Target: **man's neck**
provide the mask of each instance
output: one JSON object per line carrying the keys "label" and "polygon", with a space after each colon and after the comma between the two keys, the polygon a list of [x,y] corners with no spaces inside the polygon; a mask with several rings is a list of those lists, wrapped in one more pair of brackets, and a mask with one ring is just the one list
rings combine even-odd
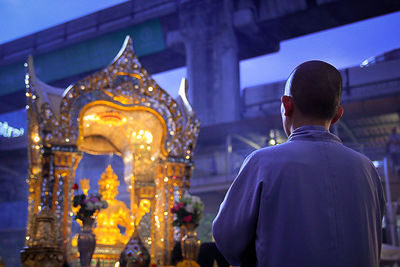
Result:
{"label": "man's neck", "polygon": [[325,120],[312,119],[306,118],[299,118],[295,120],[294,120],[292,125],[291,128],[291,132],[300,127],[310,125],[318,126],[322,126],[323,127],[329,131],[330,126],[330,122]]}

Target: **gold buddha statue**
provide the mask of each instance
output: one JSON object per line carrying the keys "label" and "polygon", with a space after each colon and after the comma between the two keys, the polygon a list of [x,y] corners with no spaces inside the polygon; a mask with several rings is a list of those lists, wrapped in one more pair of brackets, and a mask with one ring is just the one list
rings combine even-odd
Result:
{"label": "gold buddha statue", "polygon": [[[131,212],[123,202],[114,198],[118,195],[118,187],[120,183],[110,164],[101,176],[101,178],[98,183],[99,185],[99,192],[108,203],[108,207],[99,212],[96,219],[97,223],[94,233],[96,234],[97,244],[108,245],[119,245],[127,243],[134,228],[134,220]],[[122,234],[118,226],[123,226],[126,230],[125,234]]]}

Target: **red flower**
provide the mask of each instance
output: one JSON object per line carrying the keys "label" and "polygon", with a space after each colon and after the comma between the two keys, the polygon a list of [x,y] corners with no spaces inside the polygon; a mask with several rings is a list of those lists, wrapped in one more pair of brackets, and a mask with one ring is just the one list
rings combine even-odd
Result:
{"label": "red flower", "polygon": [[192,219],[192,215],[188,215],[186,216],[185,216],[183,220],[184,222],[189,223]]}
{"label": "red flower", "polygon": [[183,207],[184,207],[184,203],[180,202],[177,204],[178,208],[179,209]]}
{"label": "red flower", "polygon": [[79,188],[78,184],[74,183],[74,185],[72,187],[73,190],[78,190]]}

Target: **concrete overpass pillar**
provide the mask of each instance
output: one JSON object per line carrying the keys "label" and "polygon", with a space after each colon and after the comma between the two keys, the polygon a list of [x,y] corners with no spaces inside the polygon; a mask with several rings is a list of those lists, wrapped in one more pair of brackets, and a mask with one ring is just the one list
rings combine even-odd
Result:
{"label": "concrete overpass pillar", "polygon": [[233,13],[232,0],[189,0],[181,2],[179,7],[180,25],[180,31],[185,45],[187,73],[189,82],[189,97],[197,115],[200,118],[202,125],[209,125],[233,121],[240,118],[240,86],[239,67],[238,46],[233,28]]}

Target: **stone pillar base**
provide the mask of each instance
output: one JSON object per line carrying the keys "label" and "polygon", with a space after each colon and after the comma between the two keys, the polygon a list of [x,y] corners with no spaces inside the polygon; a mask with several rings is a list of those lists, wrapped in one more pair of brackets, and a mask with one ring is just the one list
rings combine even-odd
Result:
{"label": "stone pillar base", "polygon": [[54,248],[37,248],[33,247],[31,248],[25,248],[21,250],[21,254],[20,258],[21,258],[22,267],[61,267],[63,263],[63,255],[62,250]]}

